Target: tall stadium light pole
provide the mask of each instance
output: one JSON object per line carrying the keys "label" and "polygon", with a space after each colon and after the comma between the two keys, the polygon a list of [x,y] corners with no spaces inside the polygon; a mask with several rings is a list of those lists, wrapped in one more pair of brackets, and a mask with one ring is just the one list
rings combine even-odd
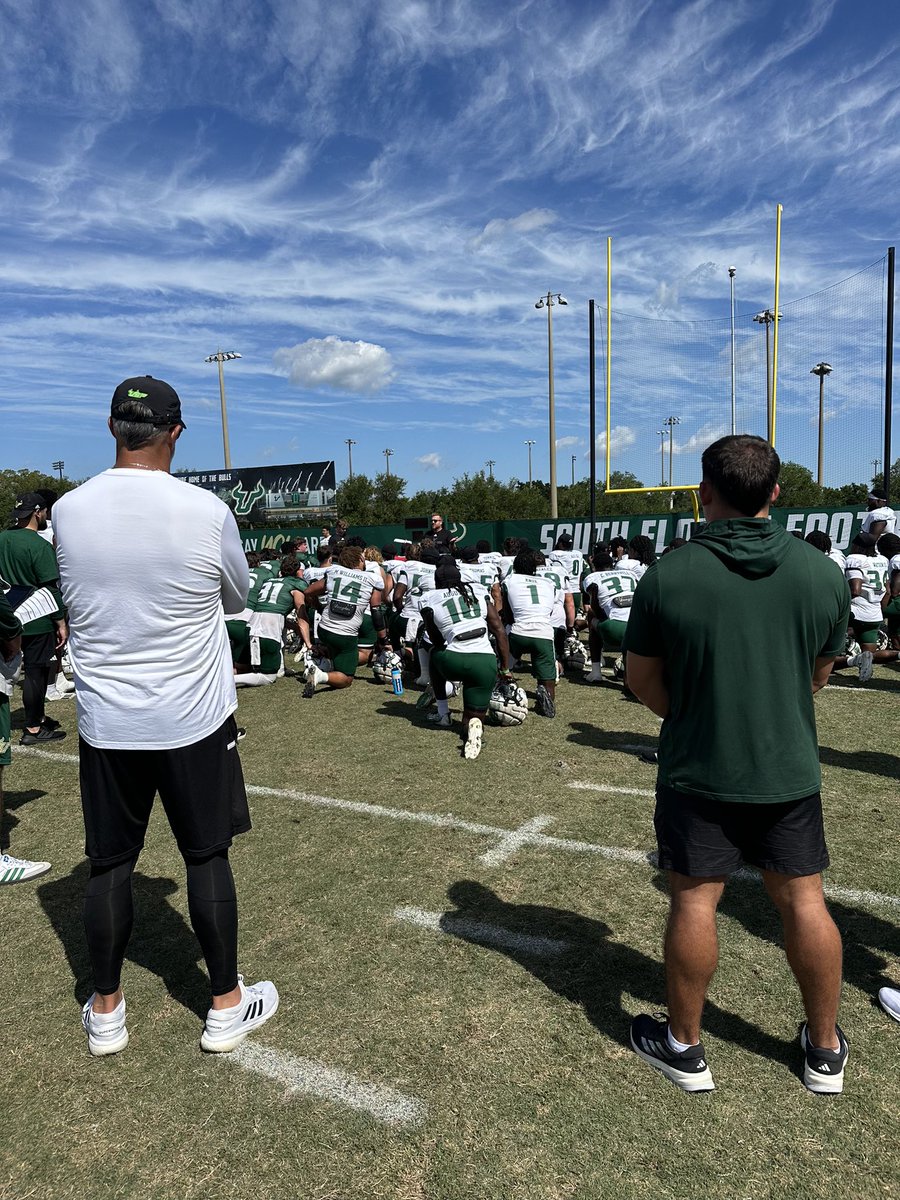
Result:
{"label": "tall stadium light pole", "polygon": [[664,420],[663,425],[667,427],[669,443],[669,476],[668,481],[669,487],[672,487],[673,481],[673,435],[674,427],[682,422],[680,417],[672,415],[668,417]]}
{"label": "tall stadium light pole", "polygon": [[874,469],[873,476],[873,488],[875,485],[874,481],[878,473],[882,460],[878,458],[875,458],[870,462]]}
{"label": "tall stadium light pole", "polygon": [[58,471],[59,473],[60,482],[62,482],[63,477],[64,461],[60,459],[52,464],[53,469]]}
{"label": "tall stadium light pole", "polygon": [[894,318],[895,294],[895,247],[890,246],[887,255],[887,297],[885,363],[885,409],[884,432],[884,460],[885,464],[883,493],[886,499],[886,503],[890,504],[892,452],[892,393]]}
{"label": "tall stadium light pole", "polygon": [[[753,316],[754,322],[765,326],[766,334],[766,380],[767,412],[766,439],[770,440],[772,425],[772,383],[770,340],[770,326],[775,320],[775,313],[771,310],[767,309]],[[778,312],[779,323],[783,318],[782,313]]]}
{"label": "tall stadium light pole", "polygon": [[525,441],[528,452],[528,482],[530,486],[533,482],[532,467],[532,447],[536,444],[534,440],[529,439]]}
{"label": "tall stadium light pole", "polygon": [[241,354],[233,351],[225,352],[218,350],[215,354],[205,357],[205,363],[217,362],[218,366],[223,443],[224,455],[224,464],[226,468],[231,468],[231,461],[228,428],[223,367],[223,362],[242,358]]}
{"label": "tall stadium light pole", "polygon": [[661,464],[661,486],[664,486],[666,481],[665,472],[665,450],[667,434],[667,430],[664,429],[655,431],[661,440],[660,442]]}
{"label": "tall stadium light pole", "polygon": [[394,450],[389,448],[382,450],[386,460],[386,474],[389,478],[391,474],[390,465],[390,457],[394,454]]}
{"label": "tall stadium light pole", "polygon": [[575,483],[575,467],[577,458],[577,454],[571,454],[571,481],[573,487]]}
{"label": "tall stadium light pole", "polygon": [[736,267],[730,266],[728,270],[730,281],[730,315],[731,337],[731,433],[733,437],[736,432],[736,373],[735,350],[735,299],[734,282],[736,271]]}
{"label": "tall stadium light pole", "polygon": [[352,447],[358,443],[354,440],[349,438],[344,440],[348,450],[348,459],[349,479],[353,479],[352,452]]}
{"label": "tall stadium light pole", "polygon": [[824,378],[833,371],[831,365],[825,362],[820,362],[809,372],[819,377],[818,427],[817,483],[823,487],[824,447]]}
{"label": "tall stadium light pole", "polygon": [[487,460],[485,464],[487,466],[489,474],[489,478],[493,481],[493,467],[496,463],[496,460]]}
{"label": "tall stadium light pole", "polygon": [[561,294],[549,292],[535,303],[535,308],[540,309],[546,307],[548,322],[548,374],[549,420],[550,478],[550,517],[555,520],[558,516],[557,477],[556,464],[555,413],[552,326],[552,307],[556,304],[567,305],[567,301]]}

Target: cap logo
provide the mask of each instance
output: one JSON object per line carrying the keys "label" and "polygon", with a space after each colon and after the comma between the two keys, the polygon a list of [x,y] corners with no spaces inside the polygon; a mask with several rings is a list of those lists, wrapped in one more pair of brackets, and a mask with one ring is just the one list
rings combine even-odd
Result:
{"label": "cap logo", "polygon": [[142,392],[136,389],[129,389],[127,394],[129,398],[140,399],[144,399],[148,397],[148,393]]}

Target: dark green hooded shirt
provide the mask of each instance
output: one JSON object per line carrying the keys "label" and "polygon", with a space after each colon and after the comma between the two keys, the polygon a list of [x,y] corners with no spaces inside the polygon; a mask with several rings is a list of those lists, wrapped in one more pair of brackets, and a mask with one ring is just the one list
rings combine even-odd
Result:
{"label": "dark green hooded shirt", "polygon": [[659,745],[659,782],[681,791],[733,802],[784,802],[809,796],[820,790],[820,768],[811,682],[816,656],[835,656],[844,650],[849,611],[849,588],[826,556],[764,517],[713,521],[688,543],[650,566],[637,585],[627,626],[625,648],[639,655],[663,658],[671,711],[662,726]]}

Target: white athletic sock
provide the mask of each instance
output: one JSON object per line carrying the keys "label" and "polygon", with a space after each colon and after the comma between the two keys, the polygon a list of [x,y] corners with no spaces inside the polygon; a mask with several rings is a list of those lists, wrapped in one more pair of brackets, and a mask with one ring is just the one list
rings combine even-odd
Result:
{"label": "white athletic sock", "polygon": [[317,684],[328,684],[328,674],[320,669],[316,667],[314,681]]}
{"label": "white athletic sock", "polygon": [[436,704],[437,710],[440,716],[445,716],[449,714],[449,701],[446,699],[437,699]]}
{"label": "white athletic sock", "polygon": [[667,1041],[670,1048],[677,1053],[683,1053],[699,1043],[684,1043],[680,1042],[673,1037],[670,1026],[667,1026]]}
{"label": "white athletic sock", "polygon": [[419,648],[417,652],[419,664],[420,676],[426,678],[429,676],[429,661],[430,663],[429,651]]}

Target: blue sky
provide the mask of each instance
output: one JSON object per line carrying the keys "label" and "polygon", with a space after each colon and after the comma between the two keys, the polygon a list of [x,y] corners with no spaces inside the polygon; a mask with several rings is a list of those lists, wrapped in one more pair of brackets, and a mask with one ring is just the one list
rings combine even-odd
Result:
{"label": "blue sky", "polygon": [[[501,479],[527,474],[526,439],[534,439],[534,476],[548,476],[546,313],[533,307],[541,293],[561,291],[570,303],[554,312],[559,481],[587,473],[587,300],[605,298],[606,236],[613,243],[613,465],[658,484],[661,421],[680,415],[674,446],[675,481],[693,482],[702,445],[728,428],[730,399],[729,264],[736,267],[739,427],[762,433],[765,408],[765,340],[751,313],[772,305],[776,202],[784,204],[779,450],[814,467],[816,382],[808,370],[822,358],[836,368],[826,383],[827,483],[868,476],[880,451],[882,267],[805,305],[795,303],[877,262],[897,239],[900,148],[900,19],[875,0],[526,2],[314,2],[310,0],[84,0],[78,5],[20,0],[0,5],[0,466],[47,468],[60,457],[73,478],[95,473],[111,460],[104,422],[114,385],[128,375],[151,372],[181,393],[187,424],[178,466],[210,469],[222,464],[216,369],[202,360],[220,347],[244,355],[226,366],[232,456],[236,466],[335,458],[340,479],[346,472],[346,438],[354,438],[354,468],[371,474],[383,468],[385,446],[411,489],[439,485],[492,459]],[[680,327],[651,320],[718,322],[693,329],[705,351],[686,350]]]}

